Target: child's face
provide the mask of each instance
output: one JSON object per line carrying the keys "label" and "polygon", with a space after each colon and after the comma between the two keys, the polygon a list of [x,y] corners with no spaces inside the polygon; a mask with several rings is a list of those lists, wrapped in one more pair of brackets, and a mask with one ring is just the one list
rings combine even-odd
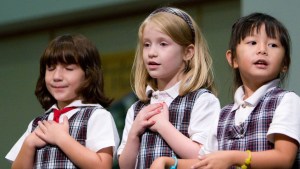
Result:
{"label": "child's face", "polygon": [[85,74],[84,72],[79,65],[74,64],[66,65],[58,63],[57,65],[54,65],[46,68],[45,80],[47,88],[50,93],[57,101],[59,108],[62,108],[66,106],[76,99],[79,99],[79,97],[76,93],[76,91],[85,78]]}
{"label": "child's face", "polygon": [[244,39],[237,45],[236,52],[237,57],[234,60],[234,67],[239,69],[242,80],[244,84],[253,84],[259,87],[260,86],[278,77],[279,73],[284,70],[283,60],[285,55],[285,51],[278,38],[274,39],[269,38],[266,33],[264,24],[263,24],[258,32],[254,32],[252,36],[248,36]]}
{"label": "child's face", "polygon": [[152,23],[148,23],[145,27],[143,33],[143,60],[147,70],[151,77],[157,79],[158,86],[161,90],[163,89],[159,87],[167,88],[177,83],[180,79],[180,75],[184,67],[184,48],[175,42],[167,35],[160,31],[156,25]]}

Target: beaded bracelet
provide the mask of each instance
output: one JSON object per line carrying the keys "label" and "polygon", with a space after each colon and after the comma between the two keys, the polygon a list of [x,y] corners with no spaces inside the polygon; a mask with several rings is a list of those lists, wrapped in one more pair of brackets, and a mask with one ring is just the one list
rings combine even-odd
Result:
{"label": "beaded bracelet", "polygon": [[170,167],[170,169],[177,169],[178,160],[176,156],[172,156],[172,157],[175,161],[175,164]]}
{"label": "beaded bracelet", "polygon": [[251,155],[251,151],[249,150],[245,151],[248,153],[248,157],[245,159],[245,163],[241,166],[241,169],[247,169],[251,162],[251,158],[252,156]]}

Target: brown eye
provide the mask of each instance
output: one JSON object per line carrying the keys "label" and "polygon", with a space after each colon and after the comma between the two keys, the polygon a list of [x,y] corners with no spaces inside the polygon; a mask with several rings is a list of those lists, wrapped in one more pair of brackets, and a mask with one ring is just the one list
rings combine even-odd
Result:
{"label": "brown eye", "polygon": [[251,41],[247,43],[251,45],[255,45],[258,44],[254,41]]}
{"label": "brown eye", "polygon": [[50,66],[46,66],[46,70],[51,71],[53,71],[55,68],[56,67],[52,65]]}
{"label": "brown eye", "polygon": [[161,42],[160,45],[162,46],[166,46],[169,45],[165,42]]}
{"label": "brown eye", "polygon": [[273,43],[268,45],[273,48],[279,47],[278,46],[278,45]]}
{"label": "brown eye", "polygon": [[144,43],[144,47],[149,47],[151,45],[148,43]]}

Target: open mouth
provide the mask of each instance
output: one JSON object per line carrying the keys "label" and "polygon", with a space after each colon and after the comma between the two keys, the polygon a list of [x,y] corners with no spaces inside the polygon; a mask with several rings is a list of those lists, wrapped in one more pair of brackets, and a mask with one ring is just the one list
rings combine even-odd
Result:
{"label": "open mouth", "polygon": [[148,65],[161,65],[157,63],[152,61],[153,62],[149,62]]}
{"label": "open mouth", "polygon": [[268,65],[268,62],[264,60],[259,60],[254,63],[254,64],[257,68],[262,69],[266,69]]}
{"label": "open mouth", "polygon": [[259,60],[257,61],[253,64],[258,65],[267,66],[269,64],[264,60]]}
{"label": "open mouth", "polygon": [[155,70],[159,67],[158,66],[162,65],[156,62],[150,61],[152,62],[148,62],[148,68],[151,70]]}

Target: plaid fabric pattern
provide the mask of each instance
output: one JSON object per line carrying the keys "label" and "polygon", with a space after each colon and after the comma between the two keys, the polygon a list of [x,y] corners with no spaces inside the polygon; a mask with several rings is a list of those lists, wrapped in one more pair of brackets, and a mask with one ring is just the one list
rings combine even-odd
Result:
{"label": "plaid fabric pattern", "polygon": [[[154,132],[150,130],[146,130],[144,134],[140,138],[141,141],[139,153],[137,159],[137,166],[136,168],[140,169],[144,169],[149,168],[153,161],[158,157],[163,156],[167,156],[171,157],[172,155],[177,156],[171,148],[158,133]],[[202,94],[209,91],[205,89],[200,89],[196,91],[189,93],[183,97],[179,96],[175,98],[169,107],[169,120],[175,127],[178,130],[182,133],[187,137],[189,137],[188,133],[188,129],[190,120],[190,115],[196,99]],[[144,103],[139,101],[135,103],[134,109],[135,113],[134,118],[136,117],[138,113],[143,107],[148,105],[150,103]]]}
{"label": "plaid fabric pattern", "polygon": [[[36,150],[34,168],[37,169],[70,169],[79,168],[73,164],[64,153],[57,146],[48,144],[44,147]],[[88,121],[92,113],[95,109],[95,107],[85,107],[80,110],[72,116],[69,120],[69,124],[70,128],[69,131],[71,136],[82,145],[85,145],[87,126]],[[38,121],[48,119],[49,113],[48,113],[44,115],[36,118],[33,122],[32,131],[38,126]]]}
{"label": "plaid fabric pattern", "polygon": [[[226,106],[222,109],[218,125],[217,137],[218,141],[218,150],[239,150],[244,151],[249,150],[254,151],[261,151],[273,149],[275,145],[267,140],[267,132],[272,121],[274,113],[284,94],[288,92],[280,88],[276,88],[266,93],[262,98],[258,104],[251,113],[244,123],[238,126],[235,126],[235,111],[231,111],[233,104]],[[299,152],[298,155],[299,158]]]}

